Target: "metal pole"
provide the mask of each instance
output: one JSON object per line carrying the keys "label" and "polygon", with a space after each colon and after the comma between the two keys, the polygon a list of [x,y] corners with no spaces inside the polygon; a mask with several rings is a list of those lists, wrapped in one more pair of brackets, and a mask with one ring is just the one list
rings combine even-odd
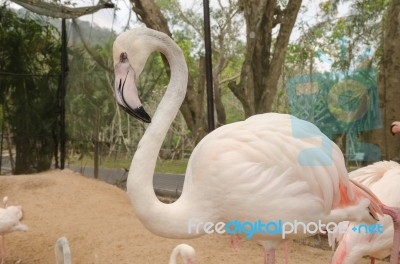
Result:
{"label": "metal pole", "polygon": [[[5,125],[4,124],[5,120],[3,118],[2,128],[1,134],[0,149],[1,156],[0,157],[0,174],[1,176],[2,168],[3,152],[3,141],[4,129]],[[4,118],[4,110],[3,112],[3,116]]]}
{"label": "metal pole", "polygon": [[209,0],[203,0],[204,18],[204,30],[205,52],[205,57],[206,75],[207,97],[208,122],[208,132],[213,131],[215,127],[214,114],[213,86],[212,67],[212,53],[211,42],[210,23],[210,19]]}
{"label": "metal pole", "polygon": [[65,19],[62,19],[62,28],[61,59],[61,73],[60,96],[59,101],[60,99],[60,169],[64,169],[65,161],[65,154],[66,150],[65,145],[66,141],[65,124],[65,106],[66,84],[66,80],[68,68],[67,47],[66,24]]}
{"label": "metal pole", "polygon": [[[66,26],[66,22],[64,18],[62,20],[62,30],[61,35],[62,40],[61,47],[61,73],[60,90],[59,94],[60,112],[60,169],[64,169],[65,165],[66,149],[66,143],[65,120],[65,105],[66,85],[66,81],[68,69],[67,41]],[[103,8],[114,8],[114,4],[110,1],[109,1],[104,4]]]}
{"label": "metal pole", "polygon": [[[3,152],[3,142],[5,126],[5,118],[4,109],[2,106],[1,110],[3,118],[2,123],[1,129],[1,133],[0,150],[0,176],[1,174],[2,168]],[[1,82],[0,80],[0,87],[2,87]]]}

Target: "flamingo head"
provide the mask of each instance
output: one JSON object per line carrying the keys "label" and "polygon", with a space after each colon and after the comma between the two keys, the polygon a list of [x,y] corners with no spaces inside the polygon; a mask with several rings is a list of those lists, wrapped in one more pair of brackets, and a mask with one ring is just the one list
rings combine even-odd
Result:
{"label": "flamingo head", "polygon": [[195,258],[195,252],[194,248],[189,245],[185,244],[180,244],[179,246],[178,244],[179,252],[179,253],[182,259],[183,263],[188,264],[194,264]]}
{"label": "flamingo head", "polygon": [[119,54],[119,62],[114,66],[115,80],[114,91],[115,89],[115,96],[118,103],[127,113],[134,117],[139,119],[146,123],[150,123],[151,119],[144,109],[140,100],[138,94],[137,88],[135,83],[136,77],[136,73],[133,67],[132,67],[128,58],[128,53],[124,51]]}
{"label": "flamingo head", "polygon": [[9,197],[5,196],[3,198],[3,208],[7,208],[8,204],[8,198]]}
{"label": "flamingo head", "polygon": [[400,122],[398,121],[396,121],[392,123],[391,127],[391,131],[392,135],[396,135],[395,134],[400,132]]}

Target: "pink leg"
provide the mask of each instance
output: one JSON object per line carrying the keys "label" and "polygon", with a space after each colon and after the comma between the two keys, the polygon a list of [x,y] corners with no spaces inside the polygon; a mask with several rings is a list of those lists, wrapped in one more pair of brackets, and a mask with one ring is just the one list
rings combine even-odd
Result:
{"label": "pink leg", "polygon": [[370,264],[375,264],[375,258],[374,257],[370,257],[370,262],[371,260]]}
{"label": "pink leg", "polygon": [[[6,255],[5,245],[4,236],[2,233],[0,236],[0,264],[4,264]],[[6,195],[3,199],[3,208],[7,208],[8,204],[8,198]]]}
{"label": "pink leg", "polygon": [[284,248],[284,254],[285,264],[288,264],[289,263],[288,258],[288,242],[285,242],[283,246]]}
{"label": "pink leg", "polygon": [[390,264],[398,264],[399,251],[400,247],[400,209],[386,206],[382,206],[382,211],[383,213],[388,215],[392,217],[394,228],[394,236],[392,249],[390,261]]}
{"label": "pink leg", "polygon": [[4,264],[6,254],[5,249],[4,239],[4,235],[0,235],[0,264]]}
{"label": "pink leg", "polygon": [[271,250],[266,250],[264,256],[264,258],[265,264],[275,264],[275,249],[269,249]]}
{"label": "pink leg", "polygon": [[233,251],[237,252],[239,249],[239,243],[240,239],[241,239],[239,235],[235,234],[231,236],[230,241],[230,247]]}

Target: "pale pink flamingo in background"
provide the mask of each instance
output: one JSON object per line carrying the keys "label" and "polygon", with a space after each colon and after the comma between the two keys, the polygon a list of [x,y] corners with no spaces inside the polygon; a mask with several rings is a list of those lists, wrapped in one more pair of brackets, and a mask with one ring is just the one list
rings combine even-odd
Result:
{"label": "pale pink flamingo in background", "polygon": [[173,250],[170,256],[169,263],[170,264],[176,264],[178,255],[180,255],[184,264],[194,264],[195,258],[195,251],[193,247],[187,244],[178,244]]}
{"label": "pale pink flamingo in background", "polygon": [[[184,264],[194,264],[195,258],[195,252],[194,248],[187,244],[178,244],[173,250],[170,255],[169,264],[177,264],[177,257],[180,255]],[[69,243],[66,237],[60,237],[56,242],[55,246],[55,250],[56,264],[72,264],[72,258]]]}
{"label": "pale pink flamingo in background", "polygon": [[[198,234],[195,227],[190,231],[189,222],[195,226],[201,225],[207,222],[215,223],[236,220],[243,222],[274,221],[292,222],[296,220],[308,223],[320,220],[324,223],[349,220],[372,222],[380,211],[381,202],[366,189],[349,181],[342,153],[339,148],[312,124],[285,114],[272,113],[256,115],[245,120],[220,127],[209,134],[196,146],[189,160],[181,197],[173,204],[165,204],[159,201],[153,189],[153,175],[159,151],[167,132],[177,113],[186,93],[188,71],[182,50],[166,34],[146,28],[130,30],[119,35],[113,44],[113,56],[115,72],[115,92],[117,102],[130,114],[150,124],[139,143],[132,162],[127,181],[127,191],[136,214],[146,228],[157,235],[169,238],[195,238],[207,233],[200,227]],[[160,51],[165,55],[171,68],[171,77],[166,91],[152,119],[145,111],[139,99],[135,82],[140,75],[148,57],[154,51]],[[274,263],[275,248],[285,241],[280,234],[261,234],[257,233],[251,239],[260,240],[265,250],[265,262]],[[316,166],[305,164],[298,159],[301,153],[305,155],[306,160],[321,163]],[[287,234],[287,240],[308,236],[301,231],[296,234]]]}
{"label": "pale pink flamingo in background", "polygon": [[61,238],[57,239],[55,246],[55,250],[56,264],[71,264],[72,262],[71,249],[70,251],[69,243],[66,237],[59,237]]}
{"label": "pale pink flamingo in background", "polygon": [[[332,261],[333,264],[355,264],[359,263],[363,256],[371,256],[371,263],[374,263],[374,258],[384,258],[390,255],[393,244],[393,235],[394,231],[392,219],[386,215],[381,217],[378,223],[383,226],[382,234],[378,232],[374,234],[366,234],[364,229],[358,233],[351,230],[353,227],[357,227],[360,223],[353,222],[349,224],[349,231],[340,238],[339,244]],[[400,164],[393,161],[381,161],[354,171],[349,174],[350,178],[367,186],[380,198],[382,202],[389,206],[400,207]]]}
{"label": "pale pink flamingo in background", "polygon": [[395,134],[400,132],[400,122],[398,121],[396,121],[392,123],[391,127],[391,131],[394,136]]}
{"label": "pale pink flamingo in background", "polygon": [[8,206],[7,203],[8,198],[4,197],[3,202],[4,208],[0,208],[0,264],[4,264],[6,254],[4,236],[6,234],[15,231],[27,231],[28,229],[26,225],[19,223],[23,215],[21,206],[12,206],[14,205]]}

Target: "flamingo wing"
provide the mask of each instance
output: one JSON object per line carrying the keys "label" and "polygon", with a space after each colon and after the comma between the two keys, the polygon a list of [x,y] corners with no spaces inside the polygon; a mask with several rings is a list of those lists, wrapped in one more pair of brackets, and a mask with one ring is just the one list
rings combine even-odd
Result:
{"label": "flamingo wing", "polygon": [[[345,195],[352,195],[342,153],[338,147],[334,144],[312,124],[287,115],[269,113],[254,116],[244,121],[222,126],[204,138],[194,150],[188,165],[184,188],[190,189],[195,185],[202,186],[206,191],[193,188],[192,192],[199,190],[199,197],[203,193],[216,194],[214,202],[217,203],[217,208],[226,208],[221,215],[229,215],[231,220],[249,217],[253,220],[263,214],[266,219],[297,219],[302,216],[307,220],[320,219],[340,203],[340,197],[339,182],[347,192]],[[242,195],[252,193],[244,200]],[[217,186],[226,186],[222,191]],[[225,198],[221,201],[221,192]],[[200,175],[209,175],[204,178]]]}

